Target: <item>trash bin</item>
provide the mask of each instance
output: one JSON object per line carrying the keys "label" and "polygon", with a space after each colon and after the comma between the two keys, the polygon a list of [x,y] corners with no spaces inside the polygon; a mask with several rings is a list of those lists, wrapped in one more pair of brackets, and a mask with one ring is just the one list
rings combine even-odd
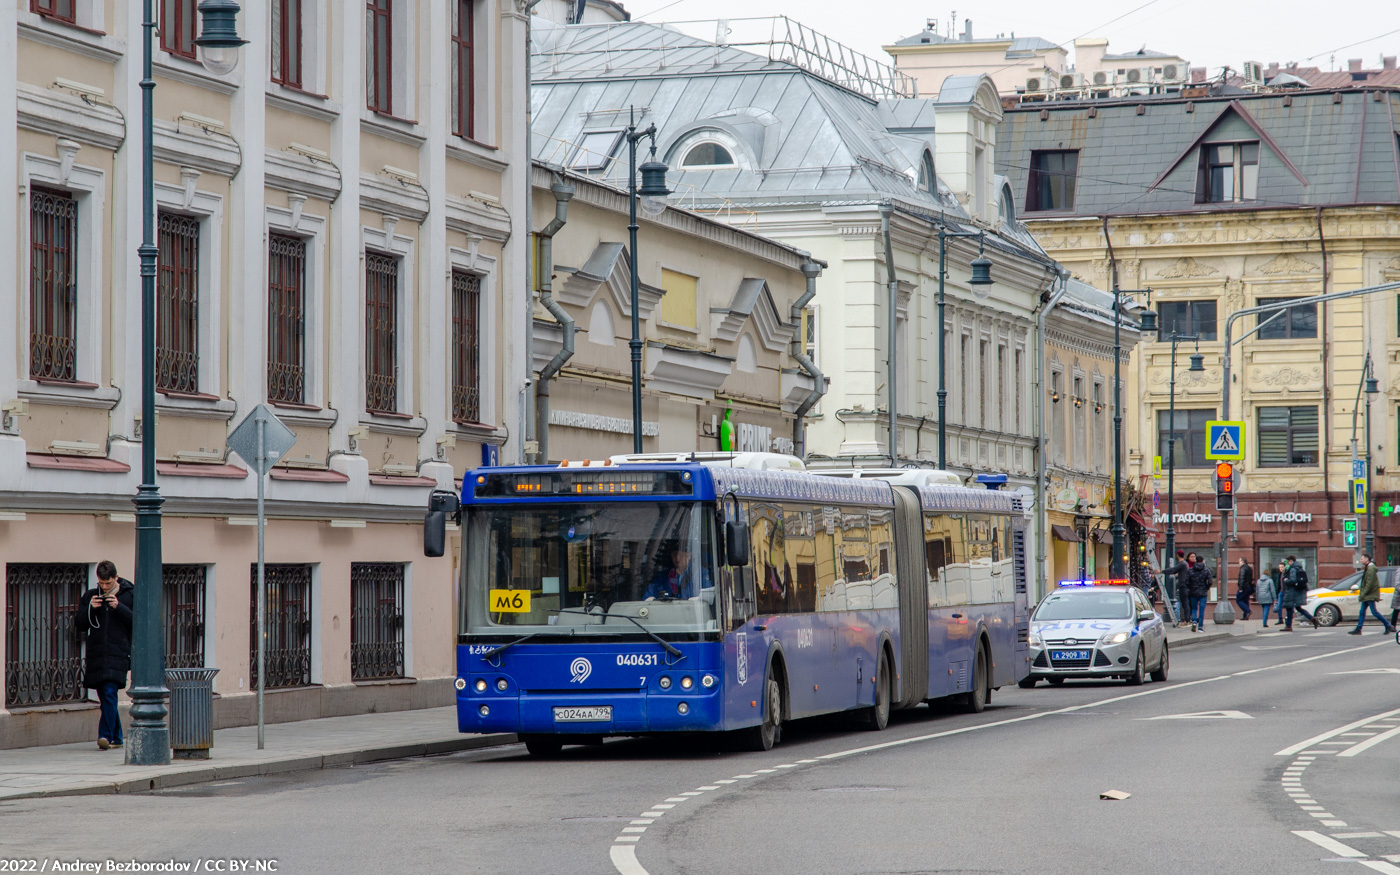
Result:
{"label": "trash bin", "polygon": [[210,758],[213,743],[212,680],[219,670],[215,668],[196,668],[192,669],[167,669],[165,673],[167,686],[170,691],[169,731],[171,745],[175,758]]}

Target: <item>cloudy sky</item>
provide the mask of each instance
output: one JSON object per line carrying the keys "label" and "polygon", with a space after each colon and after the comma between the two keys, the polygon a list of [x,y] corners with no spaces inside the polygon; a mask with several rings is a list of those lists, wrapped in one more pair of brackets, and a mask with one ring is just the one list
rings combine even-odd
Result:
{"label": "cloudy sky", "polygon": [[1344,69],[1348,58],[1363,58],[1366,68],[1379,68],[1381,55],[1400,55],[1400,3],[1395,0],[1350,0],[1342,5],[1345,14],[1332,14],[1328,4],[1298,0],[1238,0],[1232,3],[1212,3],[1199,0],[1082,0],[1059,2],[1004,0],[987,4],[935,4],[901,0],[623,0],[635,19],[666,21],[786,15],[865,54],[889,62],[881,46],[921,31],[929,18],[939,19],[942,34],[955,13],[959,33],[964,19],[972,18],[974,38],[1014,32],[1018,36],[1038,36],[1069,47],[1076,36],[1108,37],[1111,52],[1131,52],[1145,45],[1156,50],[1179,53],[1194,66],[1207,66],[1213,75],[1225,64],[1238,71],[1245,60],[1297,62],[1326,69]]}

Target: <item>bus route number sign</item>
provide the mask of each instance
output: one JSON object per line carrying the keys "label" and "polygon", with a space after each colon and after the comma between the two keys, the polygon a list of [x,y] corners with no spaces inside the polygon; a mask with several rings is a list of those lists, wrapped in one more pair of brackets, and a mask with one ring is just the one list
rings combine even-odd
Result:
{"label": "bus route number sign", "polygon": [[530,611],[531,591],[522,590],[490,589],[489,594],[490,612],[525,613]]}

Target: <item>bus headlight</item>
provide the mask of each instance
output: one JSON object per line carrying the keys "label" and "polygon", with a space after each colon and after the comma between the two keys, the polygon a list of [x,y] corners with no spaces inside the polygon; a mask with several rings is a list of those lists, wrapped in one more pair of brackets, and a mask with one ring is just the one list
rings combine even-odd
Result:
{"label": "bus headlight", "polygon": [[701,682],[702,686],[706,688],[711,688],[716,684],[716,679],[711,675],[706,674],[702,677]]}
{"label": "bus headlight", "polygon": [[503,678],[499,678],[496,683],[496,687],[498,690],[503,692],[507,690],[508,682]]}
{"label": "bus headlight", "polygon": [[689,676],[684,676],[681,680],[680,684],[683,690],[690,690],[694,684],[693,679]]}
{"label": "bus headlight", "polygon": [[479,693],[485,692],[487,688],[487,682],[483,679],[479,679],[474,683],[475,690]]}
{"label": "bus headlight", "polygon": [[465,690],[467,685],[467,681],[463,678],[458,677],[454,683],[455,688],[459,691]]}
{"label": "bus headlight", "polygon": [[685,715],[689,713],[689,708],[688,703],[682,702],[677,705],[677,710],[680,715]]}
{"label": "bus headlight", "polygon": [[489,716],[490,710],[488,705],[483,704],[478,708],[480,716],[484,717]]}
{"label": "bus headlight", "polygon": [[670,688],[672,684],[671,679],[667,676],[663,676],[659,679],[658,683],[661,689],[665,690]]}

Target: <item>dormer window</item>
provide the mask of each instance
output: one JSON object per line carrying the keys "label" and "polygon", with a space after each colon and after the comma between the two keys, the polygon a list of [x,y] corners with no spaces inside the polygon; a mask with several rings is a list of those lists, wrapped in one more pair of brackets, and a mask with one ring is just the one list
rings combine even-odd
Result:
{"label": "dormer window", "polygon": [[1202,144],[1198,181],[1198,203],[1226,203],[1256,200],[1257,193],[1259,145],[1258,141],[1221,144]]}
{"label": "dormer window", "polygon": [[932,154],[927,150],[922,153],[919,169],[917,186],[920,190],[931,193],[936,193],[936,174]]}
{"label": "dormer window", "polygon": [[733,167],[736,163],[732,154],[722,145],[716,142],[704,141],[693,146],[686,152],[681,164],[682,169],[721,167]]}

